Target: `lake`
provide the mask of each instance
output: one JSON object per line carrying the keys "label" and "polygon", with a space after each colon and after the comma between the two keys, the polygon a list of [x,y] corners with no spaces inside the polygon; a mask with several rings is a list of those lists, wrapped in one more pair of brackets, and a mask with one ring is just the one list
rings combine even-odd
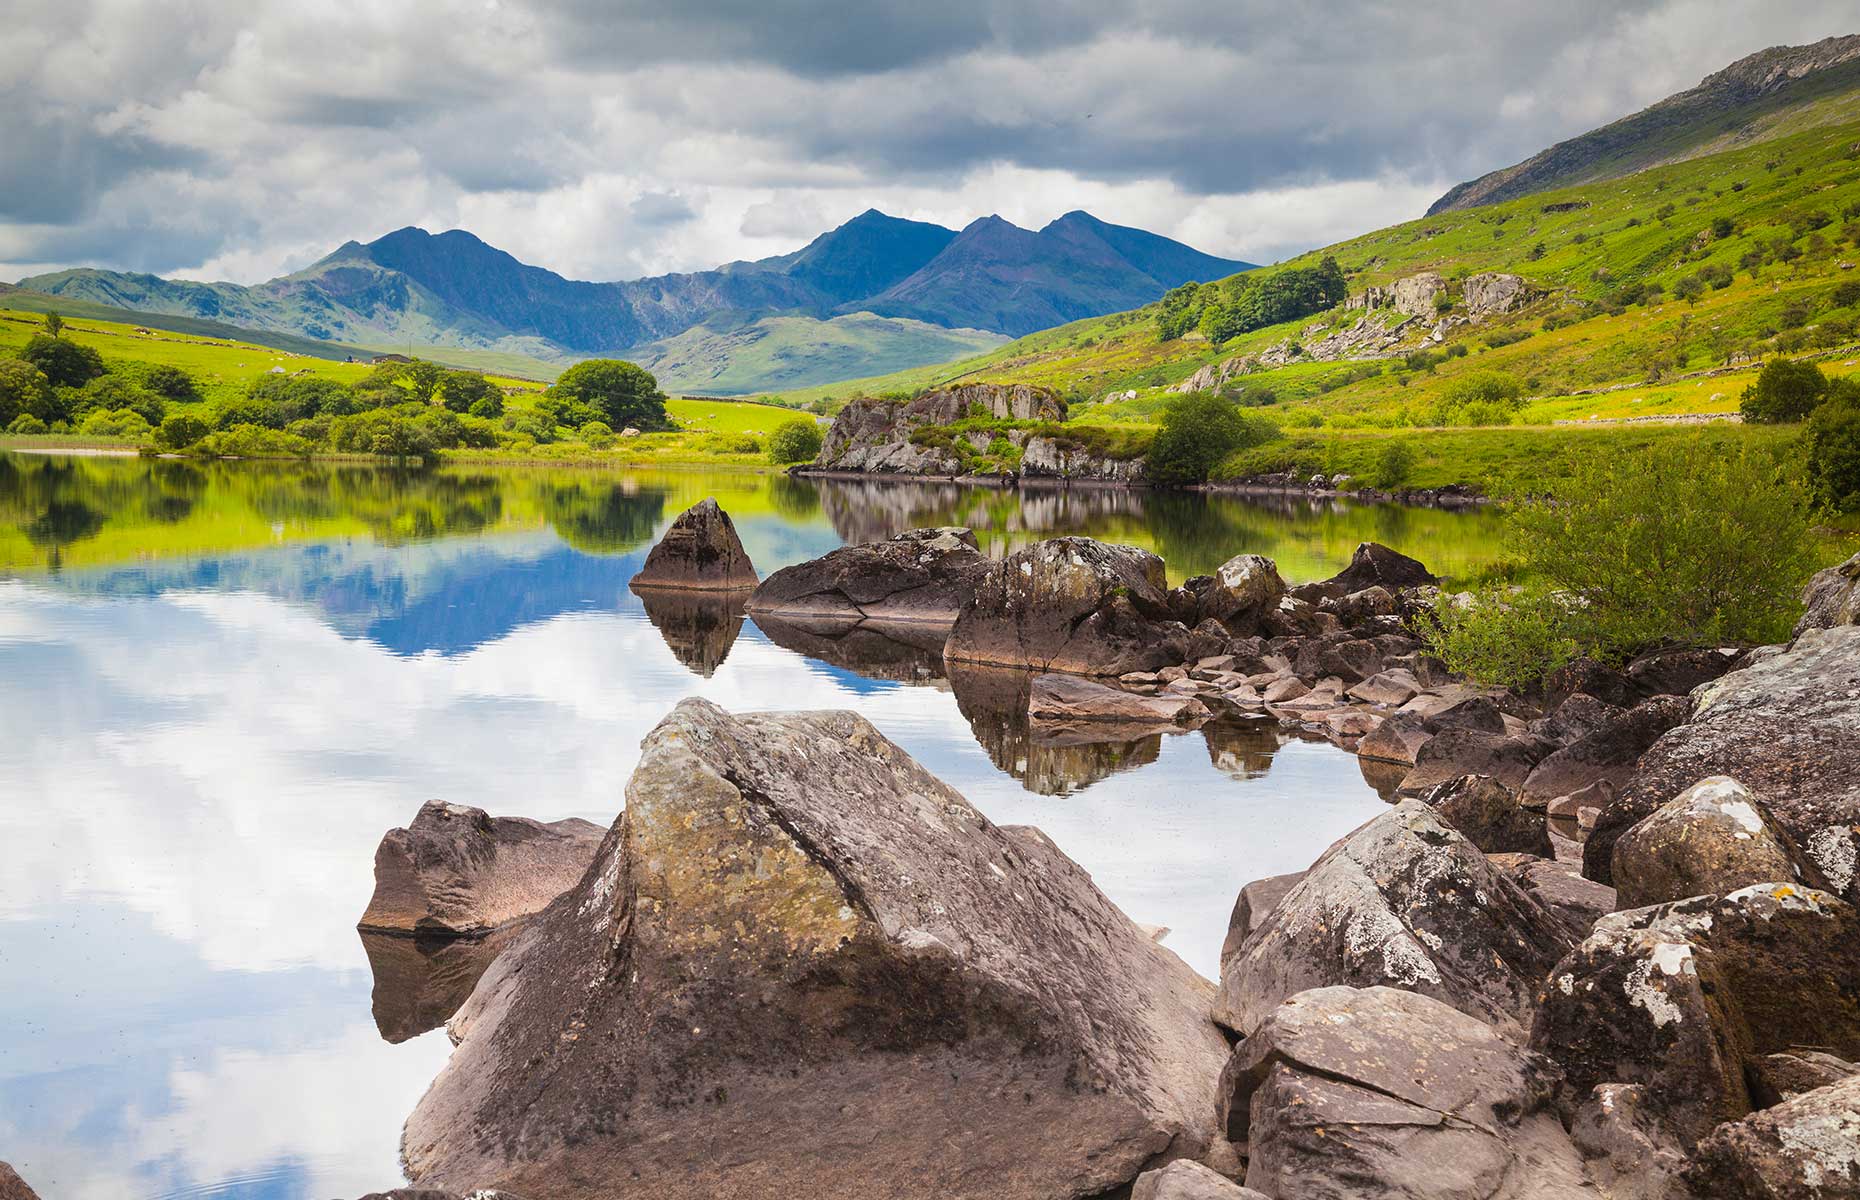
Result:
{"label": "lake", "polygon": [[681,698],[700,694],[730,709],[854,708],[998,821],[1042,827],[1134,919],[1171,928],[1165,943],[1210,977],[1237,889],[1253,878],[1296,869],[1383,805],[1347,753],[1254,724],[1112,743],[1046,744],[1029,732],[1011,690],[943,673],[934,646],[817,644],[701,607],[647,610],[626,587],[654,538],[685,506],[715,495],[761,573],[917,525],[970,524],[992,553],[1065,532],[1152,548],[1179,580],[1246,551],[1271,555],[1293,582],[1334,574],[1361,540],[1383,541],[1450,575],[1474,569],[1498,553],[1494,514],[1086,489],[1017,492],[929,485],[793,481],[781,476],[708,471],[437,470],[0,455],[0,1053],[0,1151],[42,1195],[70,1200],[197,1196],[339,1200],[395,1185],[400,1125],[450,1051],[441,1023],[489,950],[361,939],[354,927],[372,892],[372,855],[380,837],[434,797],[510,815],[614,821],[641,737]]}

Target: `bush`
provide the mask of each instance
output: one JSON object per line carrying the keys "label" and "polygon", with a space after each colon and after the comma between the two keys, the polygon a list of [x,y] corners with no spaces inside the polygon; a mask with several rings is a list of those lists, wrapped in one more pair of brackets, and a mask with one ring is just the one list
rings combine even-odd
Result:
{"label": "bush", "polygon": [[[444,373],[439,384],[439,394],[445,408],[457,414],[470,414],[491,417],[502,416],[501,391],[481,374],[467,371],[453,370]],[[475,413],[473,408],[481,402],[496,398],[496,413]]]}
{"label": "bush", "polygon": [[39,418],[29,413],[22,413],[14,418],[7,426],[7,433],[15,435],[41,435],[46,433],[48,428],[45,422]]}
{"label": "bush", "polygon": [[1569,615],[1563,604],[1541,592],[1513,592],[1497,586],[1474,593],[1469,602],[1457,603],[1443,596],[1440,604],[1418,623],[1431,651],[1452,670],[1484,684],[1514,688],[1525,688],[1574,658],[1576,644],[1567,631]]}
{"label": "bush", "polygon": [[330,428],[330,447],[338,452],[373,454],[398,458],[426,457],[435,449],[433,438],[426,428],[388,410],[375,410],[334,418]]}
{"label": "bush", "polygon": [[155,432],[154,440],[157,447],[164,450],[175,451],[186,449],[207,436],[211,429],[205,420],[190,413],[177,413],[166,418]]}
{"label": "bush", "polygon": [[469,410],[469,415],[482,419],[495,420],[504,416],[504,406],[502,393],[487,395],[473,402]]}
{"label": "bush", "polygon": [[1814,364],[1776,357],[1766,363],[1753,383],[1745,389],[1740,400],[1740,410],[1746,422],[1760,424],[1798,422],[1806,419],[1824,399],[1828,390],[1828,379]]}
{"label": "bush", "polygon": [[215,431],[196,441],[189,449],[189,453],[200,457],[277,458],[308,458],[315,450],[311,442],[299,436],[257,425],[245,424]]}
{"label": "bush", "polygon": [[129,409],[115,410],[93,410],[81,423],[80,432],[90,436],[123,438],[137,440],[147,439],[152,434],[152,426],[141,414]]}
{"label": "bush", "polygon": [[576,364],[565,371],[545,395],[565,403],[584,403],[613,429],[630,425],[645,429],[663,429],[667,424],[663,396],[653,375],[635,364],[618,360],[592,359]]}
{"label": "bush", "polygon": [[1811,415],[1804,436],[1808,480],[1819,501],[1839,511],[1860,512],[1860,387],[1840,380],[1832,397]]}
{"label": "bush", "polygon": [[1830,294],[1830,306],[1836,308],[1853,307],[1860,304],[1860,280],[1847,280],[1837,285]]}
{"label": "bush", "polygon": [[1371,474],[1372,485],[1382,490],[1395,491],[1406,485],[1410,479],[1416,462],[1416,454],[1410,441],[1405,438],[1395,438],[1387,441],[1377,452]]}
{"label": "bush", "polygon": [[1147,455],[1147,474],[1150,482],[1165,485],[1184,485],[1205,482],[1211,472],[1228,454],[1279,438],[1280,429],[1264,417],[1245,413],[1231,398],[1197,391],[1172,398],[1163,410],[1158,428]]}
{"label": "bush", "polygon": [[19,357],[37,367],[53,386],[79,387],[106,372],[100,353],[95,350],[63,338],[40,334],[32,337],[20,352]]}
{"label": "bush", "polygon": [[817,457],[822,445],[822,435],[816,422],[810,419],[799,418],[782,421],[769,437],[768,449],[771,461],[780,464],[811,462]]}
{"label": "bush", "polygon": [[1506,425],[1523,405],[1524,385],[1518,378],[1506,372],[1488,370],[1468,372],[1449,381],[1436,396],[1431,409],[1432,423],[1440,426],[1463,425]]}
{"label": "bush", "polygon": [[1786,636],[1798,610],[1798,592],[1812,567],[1809,494],[1767,452],[1745,445],[1732,450],[1694,437],[1652,446],[1627,463],[1599,454],[1577,462],[1560,500],[1533,502],[1512,514],[1518,556],[1532,578],[1569,599],[1569,631],[1582,653],[1617,661],[1660,644],[1702,646],[1773,641]]}
{"label": "bush", "polygon": [[579,438],[592,449],[602,450],[611,447],[616,439],[614,432],[605,422],[596,420],[584,424],[578,431]]}
{"label": "bush", "polygon": [[174,366],[158,364],[150,367],[143,373],[142,386],[169,401],[176,402],[195,402],[202,398],[195,382],[186,372]]}
{"label": "bush", "polygon": [[44,374],[36,366],[19,359],[0,359],[0,428],[7,428],[22,414],[35,414],[42,420],[53,402],[52,389]]}
{"label": "bush", "polygon": [[157,425],[165,418],[165,403],[162,398],[119,375],[104,375],[91,380],[79,393],[71,415],[75,417],[102,411],[130,410],[139,414],[149,426]]}

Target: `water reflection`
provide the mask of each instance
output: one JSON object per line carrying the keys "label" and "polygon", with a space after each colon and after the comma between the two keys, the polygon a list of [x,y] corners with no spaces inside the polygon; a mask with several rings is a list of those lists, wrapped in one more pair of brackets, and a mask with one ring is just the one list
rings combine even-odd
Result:
{"label": "water reflection", "polygon": [[726,659],[743,625],[747,593],[706,594],[676,589],[640,587],[634,589],[648,619],[658,631],[676,658],[693,672],[705,678],[711,677]]}
{"label": "water reflection", "polygon": [[[0,790],[24,801],[0,805],[0,960],[13,987],[0,988],[0,1150],[44,1195],[81,1200],[186,1194],[319,1200],[377,1190],[395,1181],[398,1126],[448,1052],[439,1022],[480,966],[466,949],[366,943],[352,929],[372,890],[372,853],[381,835],[433,797],[544,819],[614,820],[641,738],[679,698],[700,694],[734,710],[854,708],[999,822],[1038,824],[1135,919],[1175,929],[1167,944],[1211,975],[1235,892],[1247,880],[1305,866],[1320,848],[1381,808],[1351,756],[1239,725],[1121,740],[1055,738],[1028,726],[1024,675],[972,667],[943,678],[939,632],[798,628],[664,606],[626,591],[651,539],[679,510],[716,495],[762,573],[912,524],[970,522],[993,549],[1073,529],[1176,553],[1178,574],[1247,550],[1276,554],[1295,578],[1332,574],[1364,535],[1441,562],[1422,542],[1451,539],[1453,517],[1252,509],[1233,500],[1080,490],[1039,495],[938,487],[882,490],[723,472],[397,471],[343,467],[0,457]],[[1478,524],[1453,553],[1478,561]]]}
{"label": "water reflection", "polygon": [[460,1008],[481,976],[522,927],[513,923],[479,938],[422,938],[358,930],[372,973],[371,1013],[382,1039],[394,1045],[440,1027]]}

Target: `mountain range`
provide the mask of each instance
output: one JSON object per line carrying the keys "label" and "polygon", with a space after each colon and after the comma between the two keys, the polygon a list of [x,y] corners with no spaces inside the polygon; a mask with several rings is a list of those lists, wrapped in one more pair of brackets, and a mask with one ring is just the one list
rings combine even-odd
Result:
{"label": "mountain range", "polygon": [[[409,226],[367,243],[349,242],[304,270],[254,286],[186,281],[86,268],[30,277],[18,286],[53,296],[373,348],[490,350],[555,363],[602,354],[624,354],[647,364],[674,363],[683,371],[669,385],[722,391],[805,385],[956,358],[1043,328],[1146,304],[1181,282],[1225,277],[1252,265],[1208,255],[1167,238],[1072,211],[1035,232],[991,215],[959,231],[869,210],[790,254],[701,271],[606,283],[577,281],[525,263],[460,229],[435,234]],[[739,360],[750,349],[767,370],[741,370]]]}

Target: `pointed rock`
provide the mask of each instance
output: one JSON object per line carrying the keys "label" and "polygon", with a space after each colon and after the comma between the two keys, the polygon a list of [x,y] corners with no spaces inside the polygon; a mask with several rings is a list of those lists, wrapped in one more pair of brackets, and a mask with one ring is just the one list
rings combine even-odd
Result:
{"label": "pointed rock", "polygon": [[629,581],[631,589],[656,588],[722,592],[754,589],[759,579],[738,537],[732,521],[713,498],[707,498],[682,513],[649,552],[642,569]]}

